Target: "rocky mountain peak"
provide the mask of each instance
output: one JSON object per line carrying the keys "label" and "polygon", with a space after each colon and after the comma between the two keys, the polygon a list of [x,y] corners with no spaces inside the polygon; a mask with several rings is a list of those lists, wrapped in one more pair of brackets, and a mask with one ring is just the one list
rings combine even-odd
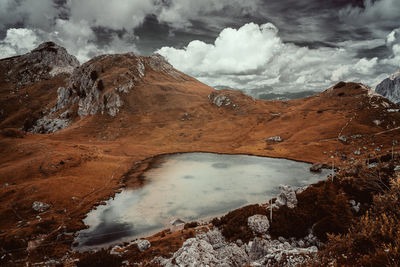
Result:
{"label": "rocky mountain peak", "polygon": [[389,76],[390,81],[391,80],[394,80],[400,76],[400,71],[397,72]]}
{"label": "rocky mountain peak", "polygon": [[[39,119],[37,123],[32,130],[34,132],[54,132],[67,127],[70,123],[69,118],[73,117],[77,117],[81,118],[89,115],[102,114],[106,114],[115,117],[122,106],[126,103],[125,98],[135,87],[143,83],[148,72],[150,74],[149,79],[165,80],[184,81],[190,78],[175,69],[161,55],[155,54],[150,57],[139,56],[133,53],[127,53],[125,54],[113,54],[101,55],[94,58],[74,69],[71,75],[67,86],[58,88],[58,95],[57,104],[51,109],[50,113]],[[38,51],[50,50],[54,47],[52,43],[47,43],[42,46],[37,48]]]}
{"label": "rocky mountain peak", "polygon": [[49,79],[61,73],[71,74],[75,68],[79,66],[79,61],[72,55],[68,54],[65,48],[59,46],[53,42],[45,42],[40,45],[29,53],[19,56],[4,59],[0,61],[0,64],[5,65],[6,69],[8,69],[8,76],[10,81],[15,83],[18,85],[23,85]]}
{"label": "rocky mountain peak", "polygon": [[397,72],[384,80],[379,84],[375,87],[375,92],[383,96],[392,102],[399,105],[400,103],[400,72]]}

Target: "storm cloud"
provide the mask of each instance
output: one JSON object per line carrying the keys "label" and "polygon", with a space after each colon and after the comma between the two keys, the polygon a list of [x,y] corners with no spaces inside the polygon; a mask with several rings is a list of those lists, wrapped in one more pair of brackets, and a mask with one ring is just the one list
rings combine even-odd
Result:
{"label": "storm cloud", "polygon": [[320,91],[341,80],[362,82],[372,86],[390,74],[400,69],[400,6],[398,0],[343,0],[321,1],[317,0],[303,1],[288,0],[284,1],[252,0],[247,1],[235,0],[151,0],[147,1],[131,0],[106,1],[102,0],[0,0],[0,58],[7,57],[28,52],[42,42],[51,40],[65,47],[82,62],[102,53],[121,53],[132,51],[146,56],[156,51],[163,55],[177,68],[212,86],[223,86],[239,89],[252,89],[260,91],[263,87],[274,92],[295,92],[311,90]]}

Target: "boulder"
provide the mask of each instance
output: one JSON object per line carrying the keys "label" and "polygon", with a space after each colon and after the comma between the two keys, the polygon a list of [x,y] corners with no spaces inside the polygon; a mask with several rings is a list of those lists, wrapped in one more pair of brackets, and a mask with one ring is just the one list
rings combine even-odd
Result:
{"label": "boulder", "polygon": [[256,234],[266,234],[270,226],[269,220],[268,220],[267,216],[257,214],[250,217],[248,217],[248,225],[251,230]]}
{"label": "boulder", "polygon": [[209,101],[213,104],[217,106],[217,107],[228,106],[232,104],[232,102],[230,98],[227,94],[220,92],[212,92],[208,97]]}
{"label": "boulder", "polygon": [[140,239],[134,242],[137,244],[139,251],[143,252],[144,251],[150,248],[151,247],[151,243],[148,240]]}
{"label": "boulder", "polygon": [[187,239],[179,250],[175,252],[171,258],[166,260],[161,260],[160,264],[166,266],[243,266],[249,263],[249,259],[244,249],[233,243],[226,243],[221,233],[217,229],[206,232],[208,233],[202,233],[194,238]]}
{"label": "boulder", "polygon": [[185,222],[185,221],[179,218],[178,218],[176,219],[175,219],[171,221],[170,220],[170,224],[174,226],[178,226],[184,224]]}
{"label": "boulder", "polygon": [[279,188],[280,188],[280,192],[275,202],[275,205],[279,207],[286,205],[289,208],[293,208],[297,206],[296,190],[294,188],[289,185],[280,185]]}
{"label": "boulder", "polygon": [[265,141],[270,142],[281,142],[284,140],[279,136],[272,136],[274,137],[270,137],[266,139],[265,140]]}
{"label": "boulder", "polygon": [[348,137],[344,136],[340,136],[339,135],[338,140],[344,143],[346,143],[348,141]]}
{"label": "boulder", "polygon": [[46,203],[37,201],[35,201],[32,205],[32,209],[37,212],[43,212],[49,209],[50,207],[50,205]]}
{"label": "boulder", "polygon": [[15,82],[19,85],[23,85],[49,79],[56,75],[64,73],[67,74],[71,74],[75,68],[79,66],[79,61],[73,56],[68,53],[65,48],[59,46],[52,42],[47,42],[40,44],[37,48],[26,54],[8,59],[12,65],[12,68],[9,72],[11,79],[15,79]]}
{"label": "boulder", "polygon": [[323,167],[323,164],[321,163],[315,163],[310,167],[310,171],[313,172],[321,172]]}

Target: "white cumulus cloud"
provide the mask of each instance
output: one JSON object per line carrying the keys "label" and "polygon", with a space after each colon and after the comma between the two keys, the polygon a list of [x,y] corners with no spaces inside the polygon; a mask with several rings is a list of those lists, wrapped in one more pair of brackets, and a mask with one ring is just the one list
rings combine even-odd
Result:
{"label": "white cumulus cloud", "polygon": [[[259,26],[253,23],[249,23],[239,29],[225,28],[219,35],[214,44],[209,44],[196,40],[189,43],[185,49],[176,49],[172,47],[164,47],[157,51],[159,54],[166,56],[171,63],[178,68],[189,72],[193,72],[197,75],[210,74],[242,74],[259,73],[281,48],[282,44],[280,40],[277,36],[277,30],[275,26],[269,23]],[[248,51],[257,51],[256,53]]]}
{"label": "white cumulus cloud", "polygon": [[0,29],[5,27],[5,25],[13,25],[17,23],[25,23],[26,25],[43,29],[50,29],[54,18],[60,13],[61,9],[57,9],[53,1],[54,0],[21,0],[17,1],[13,0],[0,0]]}
{"label": "white cumulus cloud", "polygon": [[0,58],[11,57],[20,54],[26,53],[35,48],[39,43],[40,45],[40,40],[37,35],[33,30],[27,29],[21,29],[9,28],[7,32],[6,36],[3,41],[0,41]]}
{"label": "white cumulus cloud", "polygon": [[[240,89],[246,89],[268,87],[272,87],[277,91],[321,90],[341,80],[361,82],[374,86],[379,81],[375,75],[380,68],[388,68],[387,64],[376,57],[370,59],[357,57],[357,50],[361,47],[372,48],[384,44],[385,40],[376,39],[352,43],[348,42],[344,48],[334,48],[324,47],[316,49],[311,49],[283,42],[279,36],[277,28],[270,23],[260,25],[249,23],[238,29],[227,28],[221,31],[213,44],[209,44],[196,40],[191,42],[185,47],[181,49],[170,47],[164,47],[156,51],[169,60],[171,64],[180,70],[187,73],[212,86],[222,85]],[[398,48],[394,44],[394,52]]]}

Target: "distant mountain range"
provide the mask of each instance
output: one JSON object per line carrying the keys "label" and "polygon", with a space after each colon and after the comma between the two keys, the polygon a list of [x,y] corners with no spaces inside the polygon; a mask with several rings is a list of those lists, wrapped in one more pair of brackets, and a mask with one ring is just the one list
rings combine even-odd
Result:
{"label": "distant mountain range", "polygon": [[[244,93],[255,98],[263,100],[293,100],[307,97],[318,94],[319,92],[314,91],[310,90],[297,92],[274,92],[272,87],[267,86],[265,87],[259,88],[245,89],[241,89]],[[213,86],[213,88],[219,90],[224,89],[235,90],[239,90],[236,88],[232,88],[228,86]]]}

